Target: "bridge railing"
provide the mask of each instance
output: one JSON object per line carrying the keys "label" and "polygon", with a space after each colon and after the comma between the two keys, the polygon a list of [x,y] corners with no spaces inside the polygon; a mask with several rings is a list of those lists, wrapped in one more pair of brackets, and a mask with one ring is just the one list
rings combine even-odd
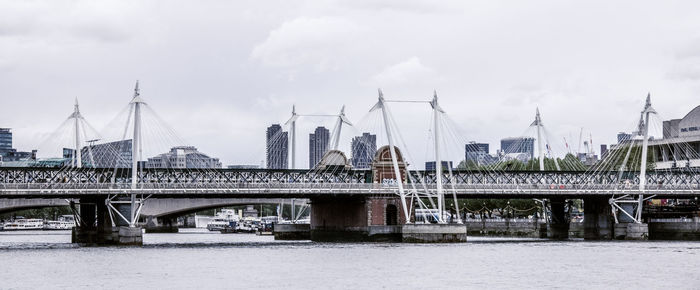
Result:
{"label": "bridge railing", "polygon": [[[225,184],[244,183],[302,183],[311,186],[321,183],[346,184],[374,184],[372,170],[345,170],[329,172],[321,172],[305,170],[263,169],[214,169],[201,172],[182,169],[172,170],[144,169],[137,172],[138,184],[180,184],[221,183]],[[456,170],[451,177],[447,172],[441,176],[444,185],[453,184],[537,184],[541,185],[604,184],[633,185],[639,183],[638,172],[616,172],[594,173],[579,171],[465,171]],[[63,170],[59,168],[7,167],[0,167],[0,183],[35,183],[39,184],[68,183],[84,184],[89,183],[110,184],[114,181],[128,186],[131,182],[130,169],[96,168],[86,168]],[[648,172],[646,184],[700,184],[700,174],[693,172]],[[434,184],[440,176],[433,171],[417,171],[411,170],[409,176],[413,182],[425,184]]]}
{"label": "bridge railing", "polygon": [[[268,189],[281,190],[314,191],[366,191],[377,190],[398,192],[398,186],[394,184],[366,183],[282,183],[267,182],[263,183],[153,183],[139,184],[135,189],[129,184],[119,183],[0,183],[0,190],[62,191],[77,190],[102,190],[130,192],[135,190],[164,191],[191,190],[228,191],[252,189],[260,191]],[[470,191],[496,192],[538,191],[545,192],[588,192],[603,191],[638,192],[637,187],[632,185],[604,184],[552,184],[548,185],[536,184],[493,184],[484,183],[480,184],[456,184],[446,189],[447,194],[453,189],[458,192]],[[653,184],[646,187],[647,191],[700,191],[700,185],[676,184]],[[436,191],[436,185],[428,184],[424,187],[431,191]],[[420,187],[419,192],[424,191]]]}

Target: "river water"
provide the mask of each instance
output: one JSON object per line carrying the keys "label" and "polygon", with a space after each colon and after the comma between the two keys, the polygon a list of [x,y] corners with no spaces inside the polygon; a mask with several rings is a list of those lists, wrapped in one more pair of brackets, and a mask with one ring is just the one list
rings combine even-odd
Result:
{"label": "river water", "polygon": [[476,288],[501,289],[530,288],[621,289],[700,289],[700,242],[645,242],[609,241],[603,242],[573,241],[559,242],[535,239],[482,238],[473,237],[465,244],[412,244],[378,243],[356,244],[274,241],[272,237],[247,234],[222,234],[186,228],[178,234],[144,234],[144,247],[103,247],[83,248],[70,244],[70,231],[48,232],[0,232],[0,289],[229,289],[252,288],[287,289],[431,289],[438,288],[455,289]]}

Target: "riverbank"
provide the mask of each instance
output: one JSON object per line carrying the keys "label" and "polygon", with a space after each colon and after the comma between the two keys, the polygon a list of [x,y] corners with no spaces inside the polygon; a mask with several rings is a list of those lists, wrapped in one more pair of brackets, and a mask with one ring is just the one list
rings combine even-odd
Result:
{"label": "riverbank", "polygon": [[[544,220],[528,219],[471,219],[466,221],[468,236],[497,237],[514,237],[543,238],[547,238],[547,227]],[[649,223],[649,240],[655,240],[700,241],[700,218],[692,219],[651,219]],[[569,238],[584,238],[584,222],[571,222],[569,225]]]}

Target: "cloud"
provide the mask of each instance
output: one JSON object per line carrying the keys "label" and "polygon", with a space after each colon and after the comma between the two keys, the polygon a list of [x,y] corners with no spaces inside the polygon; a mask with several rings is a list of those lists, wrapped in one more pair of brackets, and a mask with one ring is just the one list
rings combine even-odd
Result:
{"label": "cloud", "polygon": [[[504,136],[517,134],[531,123],[535,107],[539,106],[547,123],[590,128],[598,139],[614,142],[616,133],[633,127],[638,117],[639,105],[648,90],[666,96],[654,102],[657,110],[668,116],[682,115],[697,104],[697,81],[700,77],[700,27],[697,15],[698,5],[664,5],[658,2],[611,5],[607,2],[563,3],[551,0],[536,5],[494,2],[357,0],[291,1],[279,0],[244,2],[215,1],[171,3],[163,0],[145,1],[0,1],[0,82],[5,107],[32,108],[32,115],[23,110],[7,110],[0,115],[0,125],[15,128],[17,148],[31,150],[38,141],[34,132],[50,131],[70,113],[73,97],[80,96],[85,115],[99,128],[127,103],[134,79],[142,80],[144,95],[182,137],[208,153],[227,162],[255,163],[264,157],[264,128],[274,122],[285,122],[294,103],[300,112],[335,113],[341,104],[346,104],[349,118],[359,119],[376,100],[376,88],[381,86],[388,99],[429,99],[436,88],[442,105],[458,123],[475,130],[470,140],[496,142]],[[429,117],[415,117],[428,108],[422,104],[397,104],[396,119],[428,125]],[[418,146],[425,143],[425,132],[401,121],[407,143]],[[636,16],[653,14],[658,21],[644,21]]]}
{"label": "cloud", "polygon": [[685,42],[685,44],[676,49],[675,60],[670,64],[670,68],[665,75],[666,79],[677,81],[691,81],[700,80],[700,38],[694,38],[689,41]]}
{"label": "cloud", "polygon": [[679,63],[670,71],[665,75],[669,79],[679,81],[691,81],[700,80],[700,61],[694,61],[688,62]]}
{"label": "cloud", "polygon": [[272,30],[264,41],[253,48],[251,57],[270,67],[292,68],[304,65],[311,65],[318,71],[323,71],[336,69],[345,61],[346,53],[353,45],[363,30],[362,27],[344,18],[332,17],[325,17],[315,18],[301,17],[284,23],[276,29]]}
{"label": "cloud", "polygon": [[676,58],[682,60],[682,59],[686,59],[699,58],[700,56],[700,38],[695,38],[687,43],[687,44],[676,50]]}
{"label": "cloud", "polygon": [[80,42],[88,41],[97,42],[120,42],[128,40],[133,32],[128,27],[138,20],[140,12],[132,11],[128,5],[118,2],[105,2],[97,4],[89,1],[77,1],[73,2],[49,1],[45,2],[35,1],[15,1],[0,4],[0,39],[15,38],[25,41],[35,41],[55,43]]}
{"label": "cloud", "polygon": [[381,86],[388,85],[397,85],[414,83],[433,83],[441,80],[435,70],[422,64],[420,59],[414,56],[406,60],[389,66],[379,73],[373,76],[371,80]]}
{"label": "cloud", "polygon": [[355,9],[375,11],[386,11],[401,12],[417,14],[424,14],[444,12],[449,12],[451,8],[454,8],[452,4],[446,1],[442,1],[441,5],[437,5],[432,1],[425,0],[413,1],[403,1],[381,0],[341,0],[334,4],[344,7]]}

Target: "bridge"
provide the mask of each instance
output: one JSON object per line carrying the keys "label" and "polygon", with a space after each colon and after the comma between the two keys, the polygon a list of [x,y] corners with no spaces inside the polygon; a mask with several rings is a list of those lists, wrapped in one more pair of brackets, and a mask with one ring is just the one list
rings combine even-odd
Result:
{"label": "bridge", "polygon": [[[0,168],[0,198],[76,198],[93,195],[139,194],[162,198],[173,198],[187,196],[206,198],[253,198],[257,197],[276,198],[307,198],[328,195],[356,195],[399,194],[399,185],[375,182],[373,170],[340,170],[332,172],[317,172],[306,170],[255,169],[210,169],[205,172],[194,172],[184,169],[142,169],[137,174],[139,187],[132,188],[130,169],[82,168],[78,170],[65,171],[59,168],[38,168],[21,167],[17,168]],[[666,198],[685,198],[698,196],[700,192],[700,175],[690,172],[674,171],[650,173],[646,175],[646,186],[644,190],[639,189],[639,172],[626,172],[592,176],[589,172],[581,171],[496,171],[455,170],[441,175],[442,183],[454,191],[458,198],[544,198],[560,196],[579,198],[590,196],[607,196],[624,194],[637,195],[641,193]],[[433,171],[415,170],[408,172],[408,181],[416,187],[430,191],[437,190],[437,174]]]}
{"label": "bridge", "polygon": [[[87,127],[77,105],[68,120],[74,125],[74,147],[71,164],[57,168],[11,167],[0,168],[0,199],[77,199],[71,205],[76,215],[77,225],[74,231],[74,241],[87,244],[94,243],[141,244],[141,231],[137,224],[150,201],[162,199],[202,199],[210,201],[193,206],[171,210],[170,219],[177,213],[217,204],[213,199],[309,199],[311,206],[311,238],[315,240],[358,240],[381,239],[412,241],[464,241],[466,231],[461,224],[459,207],[455,206],[455,213],[447,214],[445,199],[451,197],[455,205],[465,198],[542,198],[552,238],[567,238],[568,222],[566,217],[567,199],[584,199],[587,239],[625,238],[644,239],[647,230],[641,215],[644,203],[652,198],[692,198],[700,196],[700,174],[695,170],[653,170],[647,168],[650,116],[655,114],[648,97],[641,115],[639,129],[635,138],[617,148],[595,166],[581,171],[565,171],[560,164],[563,160],[553,157],[539,109],[531,126],[537,133],[539,171],[510,171],[496,165],[472,170],[453,170],[450,166],[443,168],[442,147],[445,133],[454,133],[445,128],[448,119],[435,93],[431,101],[413,101],[431,105],[433,117],[431,130],[436,171],[413,170],[404,155],[406,146],[401,143],[397,126],[390,115],[389,103],[398,101],[386,100],[380,90],[378,101],[370,111],[380,114],[388,144],[378,149],[368,170],[353,170],[348,158],[338,147],[342,126],[351,124],[342,110],[339,115],[325,115],[336,119],[330,150],[326,152],[318,165],[311,169],[284,169],[146,168],[142,162],[143,143],[142,112],[149,108],[141,97],[137,82],[122,140],[126,141],[127,132],[131,132],[129,160],[116,151],[91,152],[92,146],[83,147],[85,137],[79,133]],[[432,226],[416,224],[416,209],[428,210],[438,223]],[[289,123],[292,136],[291,164],[295,167],[295,125],[300,115],[294,109]],[[97,167],[95,161],[110,154],[111,166]],[[548,155],[555,165],[552,170],[544,170]]]}

